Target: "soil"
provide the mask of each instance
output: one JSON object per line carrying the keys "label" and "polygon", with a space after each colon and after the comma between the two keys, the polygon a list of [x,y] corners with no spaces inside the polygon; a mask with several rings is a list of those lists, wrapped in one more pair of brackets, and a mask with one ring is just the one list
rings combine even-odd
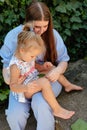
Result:
{"label": "soil", "polygon": [[[66,120],[58,118],[57,119],[57,120],[62,128],[62,130],[67,130],[71,130],[71,126],[76,120],[80,118],[87,122],[87,60],[80,60],[78,61],[73,63],[69,63],[69,66],[65,74],[65,75],[71,82],[79,85],[83,87],[83,91],[74,91],[67,93],[63,90],[62,91],[58,98],[57,99],[60,104],[65,108],[69,110],[73,110],[75,111],[75,115],[70,119]],[[10,130],[8,125],[6,119],[4,112],[7,107],[7,103],[2,104],[4,105],[0,105],[0,130]],[[36,126],[36,121],[34,117],[32,112],[31,111],[31,115],[29,119],[28,120],[27,125],[25,130],[35,130]],[[59,127],[55,130],[61,130]]]}

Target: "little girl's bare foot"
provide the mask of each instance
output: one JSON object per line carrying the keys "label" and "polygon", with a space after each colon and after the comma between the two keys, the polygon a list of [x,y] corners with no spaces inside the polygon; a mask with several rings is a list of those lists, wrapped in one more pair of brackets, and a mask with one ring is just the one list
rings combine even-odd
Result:
{"label": "little girl's bare foot", "polygon": [[54,116],[59,117],[63,119],[68,119],[72,117],[75,113],[75,111],[70,111],[63,108],[59,108],[61,109],[56,112],[53,112]]}
{"label": "little girl's bare foot", "polygon": [[69,84],[71,85],[68,85],[65,89],[66,92],[69,92],[73,90],[80,91],[84,89],[80,86],[73,84]]}

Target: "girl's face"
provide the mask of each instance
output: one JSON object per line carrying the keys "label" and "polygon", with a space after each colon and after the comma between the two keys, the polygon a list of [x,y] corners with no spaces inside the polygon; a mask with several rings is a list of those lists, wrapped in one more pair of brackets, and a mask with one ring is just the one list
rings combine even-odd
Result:
{"label": "girl's face", "polygon": [[43,21],[34,21],[34,32],[37,34],[41,35],[46,31],[48,27],[49,21],[45,21],[41,20]]}
{"label": "girl's face", "polygon": [[[23,48],[20,49],[20,54],[21,60],[25,61],[26,62],[30,62],[32,60],[36,59],[36,58],[40,53],[40,51],[39,50],[34,48],[35,49],[32,48],[27,50],[27,51]],[[36,44],[34,42],[31,44]]]}

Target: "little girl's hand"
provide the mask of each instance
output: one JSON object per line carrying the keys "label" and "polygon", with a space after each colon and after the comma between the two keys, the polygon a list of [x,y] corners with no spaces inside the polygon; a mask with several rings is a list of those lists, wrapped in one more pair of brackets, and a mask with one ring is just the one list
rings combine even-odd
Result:
{"label": "little girl's hand", "polygon": [[18,82],[18,84],[22,84],[26,78],[25,74],[24,76],[19,77]]}
{"label": "little girl's hand", "polygon": [[52,69],[53,65],[51,62],[45,62],[43,65],[44,68],[47,69]]}
{"label": "little girl's hand", "polygon": [[35,94],[35,93],[40,91],[40,88],[36,81],[32,81],[32,82],[27,84],[27,92],[31,93],[29,94],[31,95]]}
{"label": "little girl's hand", "polygon": [[46,78],[47,78],[52,82],[54,82],[58,80],[60,75],[58,72],[56,68],[53,69],[46,74]]}

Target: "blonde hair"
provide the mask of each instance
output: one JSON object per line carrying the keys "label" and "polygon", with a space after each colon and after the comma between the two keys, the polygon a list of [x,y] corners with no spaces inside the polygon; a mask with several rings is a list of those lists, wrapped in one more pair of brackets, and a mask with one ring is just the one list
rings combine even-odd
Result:
{"label": "blonde hair", "polygon": [[[38,49],[40,53],[44,53],[44,55],[46,50],[45,45],[41,37],[37,34],[36,35],[33,31],[25,31],[28,29],[29,30],[29,26],[27,26],[25,25],[23,30],[18,36],[18,43],[17,50],[21,49],[19,48],[23,48],[26,50],[24,51],[29,51],[29,49]],[[33,40],[34,44],[32,42]]]}

